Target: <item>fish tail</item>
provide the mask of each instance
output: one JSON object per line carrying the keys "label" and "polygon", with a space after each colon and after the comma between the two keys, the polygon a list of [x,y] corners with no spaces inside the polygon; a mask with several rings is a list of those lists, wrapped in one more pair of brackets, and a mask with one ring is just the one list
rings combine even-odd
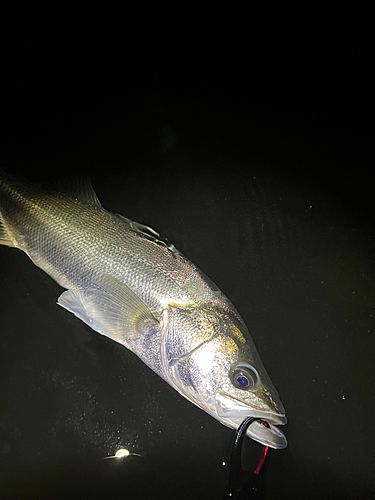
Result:
{"label": "fish tail", "polygon": [[11,247],[17,247],[17,246],[9,231],[8,232],[7,228],[0,211],[0,245],[3,245]]}
{"label": "fish tail", "polygon": [[19,248],[15,239],[12,231],[7,220],[7,207],[12,196],[12,186],[15,182],[12,176],[7,173],[4,170],[0,169],[0,245],[3,245],[11,247]]}

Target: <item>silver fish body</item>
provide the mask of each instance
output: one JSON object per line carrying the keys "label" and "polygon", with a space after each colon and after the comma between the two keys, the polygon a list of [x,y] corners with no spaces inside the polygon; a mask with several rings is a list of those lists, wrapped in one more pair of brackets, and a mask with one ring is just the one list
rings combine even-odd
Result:
{"label": "silver fish body", "polygon": [[263,444],[276,448],[284,448],[287,444],[285,436],[276,426],[286,424],[285,411],[278,395],[266,372],[245,325],[236,309],[220,290],[193,264],[172,245],[165,243],[154,230],[103,209],[88,180],[77,180],[64,187],[31,185],[0,173],[0,244],[16,247],[24,251],[36,265],[45,271],[65,289],[58,300],[58,304],[70,311],[96,331],[122,344],[136,354],[153,370],[186,398],[227,426],[237,428],[247,415],[257,417],[269,423],[269,427],[256,422],[249,427],[247,435]]}

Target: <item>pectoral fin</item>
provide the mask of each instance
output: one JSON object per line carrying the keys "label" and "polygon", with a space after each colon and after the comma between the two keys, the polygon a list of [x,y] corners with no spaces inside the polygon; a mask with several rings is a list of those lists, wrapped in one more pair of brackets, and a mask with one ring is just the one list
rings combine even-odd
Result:
{"label": "pectoral fin", "polygon": [[86,289],[66,290],[58,299],[58,304],[68,310],[96,331],[120,343],[127,345],[127,341],[152,333],[159,328],[159,323],[149,309],[129,287],[114,278],[108,276],[101,280],[101,284],[104,288],[91,287]]}

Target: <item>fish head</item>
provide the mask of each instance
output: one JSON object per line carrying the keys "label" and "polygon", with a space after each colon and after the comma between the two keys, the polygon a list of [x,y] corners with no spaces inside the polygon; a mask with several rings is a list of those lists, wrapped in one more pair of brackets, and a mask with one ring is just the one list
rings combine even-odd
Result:
{"label": "fish head", "polygon": [[170,308],[165,328],[165,333],[162,351],[162,362],[166,380],[185,397],[228,427],[237,429],[244,419],[249,416],[261,419],[264,425],[256,421],[246,430],[249,437],[267,446],[279,449],[285,448],[287,444],[286,438],[277,426],[286,424],[285,411],[278,394],[263,365],[253,342],[243,321],[233,307],[223,307],[201,306],[203,307]]}

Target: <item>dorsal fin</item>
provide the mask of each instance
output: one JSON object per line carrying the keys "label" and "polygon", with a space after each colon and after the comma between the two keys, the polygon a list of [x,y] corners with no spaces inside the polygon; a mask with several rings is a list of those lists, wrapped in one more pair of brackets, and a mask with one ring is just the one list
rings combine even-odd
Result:
{"label": "dorsal fin", "polygon": [[167,248],[172,254],[175,257],[179,252],[174,245],[169,242],[167,238],[162,238],[159,233],[150,227],[136,222],[129,219],[119,214],[116,215],[122,219],[132,230],[141,234],[149,240],[152,241],[160,246]]}
{"label": "dorsal fin", "polygon": [[69,177],[41,183],[40,185],[45,188],[62,193],[78,200],[83,203],[93,206],[102,207],[102,206],[92,186],[89,176],[84,172],[79,172]]}

